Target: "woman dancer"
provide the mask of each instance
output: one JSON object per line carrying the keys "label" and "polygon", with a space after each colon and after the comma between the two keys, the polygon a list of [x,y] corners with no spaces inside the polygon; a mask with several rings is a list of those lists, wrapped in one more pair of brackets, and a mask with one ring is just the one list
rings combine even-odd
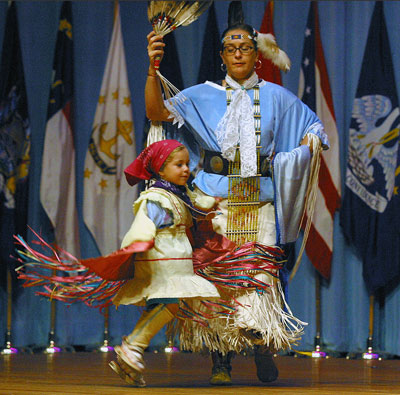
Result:
{"label": "woman dancer", "polygon": [[[260,54],[272,58],[286,70],[290,67],[285,57],[276,45],[264,45],[266,37],[257,33],[254,28],[244,23],[242,14],[231,6],[228,27],[221,36],[221,67],[226,70],[226,78],[220,82],[206,82],[186,89],[170,100],[163,100],[159,78],[156,72],[155,59],[162,59],[165,45],[161,37],[152,32],[148,36],[148,53],[150,62],[145,91],[146,112],[149,119],[156,121],[171,121],[185,126],[188,131],[175,137],[193,147],[193,140],[197,145],[191,157],[193,162],[200,161],[200,153],[204,154],[203,169],[198,172],[193,182],[196,194],[223,197],[218,209],[226,214],[217,216],[213,221],[214,229],[239,243],[254,239],[262,244],[283,246],[296,240],[306,204],[310,207],[317,183],[319,154],[322,149],[327,149],[329,144],[321,123],[316,114],[290,92],[282,87],[259,79],[255,71]],[[293,331],[281,324],[285,312],[280,299],[271,297],[271,293],[258,293],[253,291],[240,300],[244,308],[236,317],[235,327],[241,326],[250,341],[257,339],[259,345],[255,349],[255,359],[258,378],[264,382],[274,381],[278,376],[278,371],[273,361],[271,352],[283,347],[288,347],[300,332],[298,328]],[[231,353],[212,352],[213,365],[211,384],[220,385],[231,384],[230,363]],[[239,203],[245,211],[251,206],[257,210],[250,210],[252,218],[252,228],[246,235],[244,216],[235,208]],[[284,299],[279,279],[263,277],[263,281],[269,283]],[[213,327],[219,337],[227,333],[222,322]],[[234,341],[227,341],[226,347],[236,351]],[[274,315],[277,310],[283,315]]]}

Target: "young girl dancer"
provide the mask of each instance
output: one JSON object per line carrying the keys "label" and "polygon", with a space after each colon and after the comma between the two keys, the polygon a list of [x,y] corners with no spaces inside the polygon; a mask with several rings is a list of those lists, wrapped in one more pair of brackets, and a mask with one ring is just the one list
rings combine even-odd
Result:
{"label": "young girl dancer", "polygon": [[[175,140],[164,140],[150,144],[125,171],[128,183],[132,186],[142,180],[156,179],[155,183],[147,190],[143,192],[134,204],[135,219],[130,229],[123,239],[122,248],[136,242],[155,242],[152,248],[136,254],[134,265],[134,278],[130,280],[121,288],[113,299],[114,305],[125,304],[145,305],[146,308],[131,334],[123,338],[122,345],[114,347],[118,357],[116,361],[111,362],[110,366],[126,381],[132,384],[145,385],[141,374],[144,370],[143,353],[156,333],[175,317],[178,310],[179,299],[196,298],[218,298],[219,294],[215,286],[201,277],[194,274],[192,259],[192,248],[187,235],[188,228],[192,226],[192,204],[187,194],[186,183],[189,177],[189,154],[186,148]],[[204,209],[211,209],[216,200],[207,198],[193,203]]]}

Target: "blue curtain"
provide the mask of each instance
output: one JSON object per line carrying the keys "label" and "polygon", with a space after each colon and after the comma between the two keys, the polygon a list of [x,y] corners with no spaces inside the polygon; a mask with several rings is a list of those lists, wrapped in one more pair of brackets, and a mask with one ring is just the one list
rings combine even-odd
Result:
{"label": "blue curtain", "polygon": [[[32,134],[32,163],[30,173],[29,225],[46,236],[49,227],[39,201],[39,189],[42,155],[51,72],[61,2],[22,2],[17,2],[19,25]],[[113,1],[73,2],[73,21],[75,68],[75,125],[77,156],[76,176],[83,257],[97,256],[98,251],[82,221],[83,167],[112,31]],[[342,172],[345,166],[350,118],[374,3],[373,1],[324,1],[319,3],[320,27],[332,92],[340,141]],[[322,283],[322,337],[327,349],[334,351],[352,352],[365,351],[368,334],[369,299],[362,277],[362,264],[354,248],[345,241],[337,219],[335,220],[334,249],[331,281]],[[146,36],[151,29],[147,19],[147,1],[121,1],[122,24],[138,150],[142,149],[144,109],[144,88],[148,65]],[[309,6],[309,1],[276,1],[274,18],[275,32],[278,43],[289,55],[292,61],[292,70],[283,76],[283,85],[297,95],[297,91],[304,32]],[[50,321],[50,302],[35,296],[33,291],[24,289],[13,304],[13,345],[21,347],[31,345],[47,345]],[[57,303],[56,340],[59,345],[93,345],[101,342],[103,334],[103,318],[98,311],[82,305],[65,306]],[[309,323],[298,349],[312,349],[315,335],[315,271],[305,256],[300,268],[289,288],[289,303],[295,315]],[[376,302],[374,348],[400,356],[400,285]],[[198,21],[175,32],[180,66],[185,88],[196,83],[207,17],[203,15]],[[400,52],[393,50],[400,47],[400,3],[396,1],[384,1],[384,10],[388,29],[396,80],[400,82]],[[131,331],[139,315],[138,308],[129,306],[110,310],[110,329],[111,343],[118,343],[123,335]],[[267,1],[244,1],[243,6],[246,22],[259,29]],[[228,1],[216,1],[215,5],[219,29],[222,33],[226,26]],[[6,292],[0,290],[0,333],[6,332]],[[0,2],[0,44],[3,40],[7,2]],[[167,342],[162,332],[152,342],[152,346],[161,346]]]}

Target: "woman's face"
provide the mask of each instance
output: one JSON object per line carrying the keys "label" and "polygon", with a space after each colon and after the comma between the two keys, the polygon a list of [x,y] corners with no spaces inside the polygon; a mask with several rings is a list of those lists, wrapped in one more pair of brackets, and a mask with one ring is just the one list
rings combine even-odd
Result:
{"label": "woman's face", "polygon": [[229,37],[223,41],[224,50],[220,53],[221,57],[227,68],[228,75],[239,83],[243,82],[251,76],[254,71],[254,66],[258,58],[258,54],[254,46],[254,42],[247,37],[249,33],[241,29],[234,29],[227,32],[225,37]]}

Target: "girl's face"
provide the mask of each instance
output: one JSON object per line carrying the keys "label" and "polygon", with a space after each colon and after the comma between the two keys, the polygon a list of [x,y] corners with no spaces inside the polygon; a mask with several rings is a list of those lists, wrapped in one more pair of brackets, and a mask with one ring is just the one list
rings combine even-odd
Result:
{"label": "girl's face", "polygon": [[186,148],[171,154],[173,159],[167,158],[168,162],[164,167],[163,171],[160,170],[159,174],[161,178],[167,181],[177,185],[185,185],[189,178],[190,173],[189,166],[189,154]]}
{"label": "girl's face", "polygon": [[[241,84],[253,74],[255,64],[258,58],[258,54],[255,49],[254,42],[247,37],[249,33],[241,29],[234,29],[227,32],[228,39],[224,41],[224,50],[220,53],[221,57],[227,68],[227,72],[229,76]],[[236,38],[230,39],[235,35],[244,38]]]}

